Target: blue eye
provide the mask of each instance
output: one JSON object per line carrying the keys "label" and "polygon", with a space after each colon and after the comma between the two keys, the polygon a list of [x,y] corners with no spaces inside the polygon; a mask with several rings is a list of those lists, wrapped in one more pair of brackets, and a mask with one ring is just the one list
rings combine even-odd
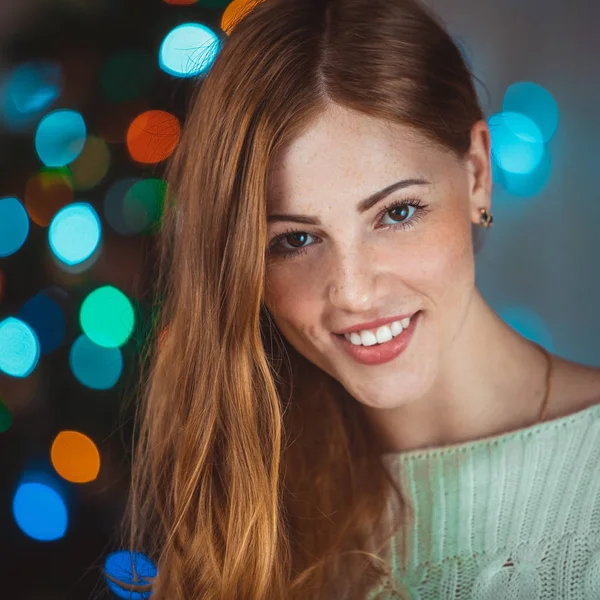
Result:
{"label": "blue eye", "polygon": [[[379,222],[389,212],[395,211],[393,218],[404,219],[391,224],[384,224],[383,227],[389,229],[408,229],[416,224],[427,210],[428,205],[422,203],[417,199],[409,199],[394,202],[386,206],[379,214]],[[280,243],[291,237],[296,236],[295,242],[305,243],[305,237],[313,235],[305,231],[296,229],[288,229],[283,233],[275,237],[268,246],[266,251],[268,255],[272,254],[276,257],[290,258],[307,252],[308,246],[285,248]],[[411,208],[415,209],[411,216],[410,212]],[[287,241],[294,243],[291,239]]]}

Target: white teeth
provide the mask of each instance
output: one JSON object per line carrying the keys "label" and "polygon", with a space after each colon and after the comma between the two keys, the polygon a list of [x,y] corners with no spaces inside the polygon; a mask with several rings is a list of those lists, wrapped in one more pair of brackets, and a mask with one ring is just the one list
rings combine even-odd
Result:
{"label": "white teeth", "polygon": [[373,332],[369,331],[362,331],[359,333],[362,343],[363,346],[371,346],[377,344],[377,338],[375,334]]}
{"label": "white teeth", "polygon": [[355,345],[362,345],[362,340],[361,335],[357,332],[353,332],[350,334],[345,334],[345,337]]}
{"label": "white teeth", "polygon": [[358,332],[353,332],[350,334],[344,334],[345,338],[355,345],[371,346],[378,343],[380,344],[388,341],[400,334],[403,330],[407,328],[410,322],[410,317],[408,317],[399,321],[395,321],[388,325],[381,326],[376,330],[365,330]]}
{"label": "white teeth", "polygon": [[392,339],[393,337],[390,327],[386,326],[381,326],[383,327],[378,328],[375,335],[376,337],[377,343],[383,343],[388,341]]}
{"label": "white teeth", "polygon": [[[404,328],[408,327],[408,323],[404,324],[401,320],[400,322],[396,321],[392,323],[390,327],[392,335],[395,336],[402,332]],[[406,319],[402,320],[406,322]]]}

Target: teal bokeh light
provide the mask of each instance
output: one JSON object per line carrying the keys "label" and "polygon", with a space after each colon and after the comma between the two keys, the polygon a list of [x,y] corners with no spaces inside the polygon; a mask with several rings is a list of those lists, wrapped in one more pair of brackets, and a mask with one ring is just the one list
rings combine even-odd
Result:
{"label": "teal bokeh light", "polygon": [[91,341],[86,335],[82,333],[72,345],[69,357],[70,368],[77,380],[86,387],[97,390],[105,390],[113,388],[118,381],[123,370],[123,361],[122,354],[119,348],[108,348],[100,346]]}
{"label": "teal bokeh light", "polygon": [[26,240],[30,229],[29,218],[25,208],[17,198],[11,197],[0,198],[0,259],[15,253],[22,247]]}
{"label": "teal bokeh light", "polygon": [[164,39],[159,50],[159,65],[162,70],[175,77],[183,78],[206,74],[212,65],[220,49],[220,40],[216,33],[204,25],[196,23],[185,23],[171,30]]}
{"label": "teal bokeh light", "polygon": [[106,348],[118,348],[124,345],[132,334],[135,322],[135,315],[131,302],[121,291],[110,285],[98,288],[89,294],[83,302],[80,312],[80,324],[83,331],[93,343]]}
{"label": "teal bokeh light", "polygon": [[20,319],[13,317],[8,317],[0,322],[0,371],[13,377],[24,378],[31,374],[37,365],[40,357],[40,343],[33,329],[26,323]]}
{"label": "teal bokeh light", "polygon": [[526,174],[512,173],[498,169],[495,172],[494,180],[501,184],[504,188],[514,196],[518,198],[532,198],[538,195],[544,191],[549,183],[552,172],[552,160],[547,146],[545,146],[539,163],[535,169],[531,172]]}
{"label": "teal bokeh light", "polygon": [[553,136],[557,129],[559,121],[559,112],[558,105],[552,94],[543,87],[534,82],[516,82],[508,88],[503,99],[503,112],[515,112],[527,116],[536,124],[540,131],[544,142],[548,142]]}
{"label": "teal bokeh light", "polygon": [[60,95],[62,88],[62,72],[59,64],[46,60],[36,60],[27,62],[15,68],[6,78],[0,88],[0,116],[7,128],[13,131],[20,132],[34,126],[43,113],[48,110]]}
{"label": "teal bokeh light", "polygon": [[54,217],[51,222],[48,233],[49,243],[52,251],[59,260],[69,266],[80,264],[89,258],[96,250],[100,242],[102,233],[100,220],[95,210],[89,203],[83,202],[69,204],[61,209]]}
{"label": "teal bokeh light", "polygon": [[79,156],[85,144],[87,134],[84,119],[78,112],[65,109],[59,109],[44,116],[38,126],[35,137],[35,147],[41,161],[48,167],[62,167],[72,162]]}
{"label": "teal bokeh light", "polygon": [[488,121],[492,144],[492,158],[503,171],[516,174],[527,174],[533,172],[540,163],[544,150],[544,143],[542,134],[535,122],[528,117],[519,113],[511,112],[493,114]]}

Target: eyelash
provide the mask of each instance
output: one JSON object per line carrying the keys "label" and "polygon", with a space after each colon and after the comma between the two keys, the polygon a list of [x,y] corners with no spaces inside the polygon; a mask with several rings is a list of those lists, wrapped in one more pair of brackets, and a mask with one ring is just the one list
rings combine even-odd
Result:
{"label": "eyelash", "polygon": [[[424,215],[427,211],[428,205],[423,203],[418,199],[404,199],[399,201],[395,201],[385,206],[378,214],[378,221],[380,221],[387,212],[397,208],[405,208],[411,206],[417,209],[412,217],[407,221],[397,223],[393,225],[385,225],[384,228],[393,230],[400,229],[407,229],[415,225]],[[279,242],[288,236],[297,233],[309,233],[305,231],[297,229],[289,229],[284,232],[273,239],[267,250],[267,255],[272,253],[277,256],[285,259],[306,253],[308,246],[291,250],[277,248]]]}

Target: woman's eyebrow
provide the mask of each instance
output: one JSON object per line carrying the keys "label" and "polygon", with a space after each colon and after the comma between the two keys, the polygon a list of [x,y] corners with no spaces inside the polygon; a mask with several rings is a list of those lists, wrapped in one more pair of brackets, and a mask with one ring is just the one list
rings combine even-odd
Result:
{"label": "woman's eyebrow", "polygon": [[[423,178],[411,178],[398,181],[378,191],[366,198],[360,201],[357,206],[357,212],[360,214],[364,213],[381,200],[397,190],[417,185],[430,185],[429,181]],[[272,214],[267,217],[267,223],[286,221],[321,226],[320,218],[313,216],[290,214]]]}

